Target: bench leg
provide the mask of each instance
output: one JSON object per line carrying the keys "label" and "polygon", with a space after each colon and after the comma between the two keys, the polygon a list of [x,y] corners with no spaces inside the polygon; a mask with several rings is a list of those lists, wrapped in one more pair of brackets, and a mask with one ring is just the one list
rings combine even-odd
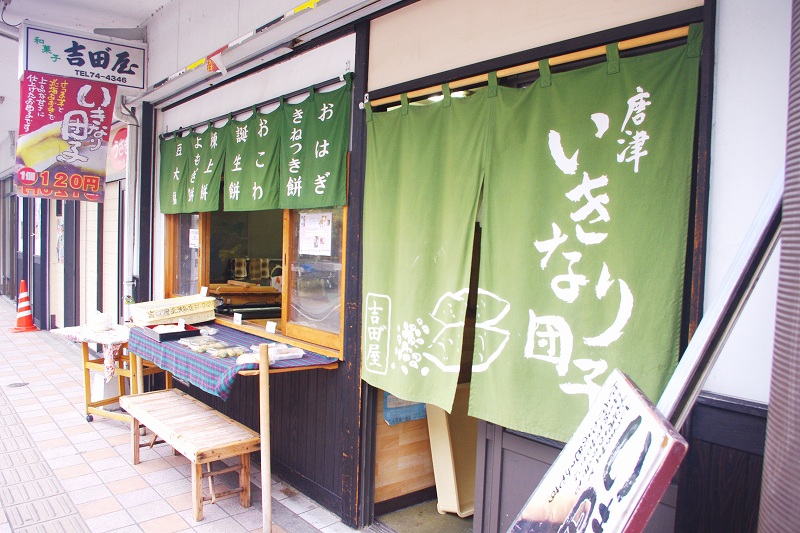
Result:
{"label": "bench leg", "polygon": [[135,418],[131,417],[131,434],[133,465],[139,464],[140,460],[140,442],[139,421]]}
{"label": "bench leg", "polygon": [[251,503],[250,484],[250,453],[244,453],[240,457],[241,468],[239,472],[239,485],[242,490],[240,493],[240,502],[242,507],[245,508],[250,507]]}
{"label": "bench leg", "polygon": [[191,462],[192,472],[192,502],[194,517],[195,521],[201,521],[203,518],[203,504],[202,481],[202,464]]}

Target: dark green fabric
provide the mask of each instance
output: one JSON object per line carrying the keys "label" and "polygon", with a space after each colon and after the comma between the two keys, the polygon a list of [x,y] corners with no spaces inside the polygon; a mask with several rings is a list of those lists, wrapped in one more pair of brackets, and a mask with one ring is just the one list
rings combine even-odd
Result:
{"label": "dark green fabric", "polygon": [[[309,96],[299,104],[293,105],[281,102],[277,109],[268,114],[256,113],[242,122],[231,118],[220,128],[209,127],[201,133],[193,131],[178,139],[174,137],[160,142],[160,207],[164,214],[216,211],[219,207],[220,179],[225,172],[224,209],[230,211],[244,211],[283,208],[297,209],[341,206],[346,204],[347,166],[351,113],[351,76],[348,72],[343,87],[323,94],[311,90]],[[181,155],[176,156],[177,145],[181,146]]]}
{"label": "dark green fabric", "polygon": [[243,121],[230,120],[226,126],[226,148],[225,187],[223,193],[225,211],[244,211],[274,209],[279,207],[278,197],[280,184],[279,175],[279,152],[281,125],[283,114],[280,107],[269,114],[253,113],[250,118]]}
{"label": "dark green fabric", "polygon": [[192,158],[187,168],[188,176],[186,205],[189,212],[202,212],[217,211],[219,207],[219,196],[220,182],[225,160],[225,151],[226,125],[218,129],[210,125],[201,133],[191,132],[187,138],[191,140]]}
{"label": "dark green fabric", "polygon": [[191,152],[188,139],[176,136],[166,139],[162,139],[159,144],[160,158],[160,180],[159,187],[160,209],[163,214],[173,214],[186,212],[186,185],[188,178],[186,170],[190,159]]}
{"label": "dark green fabric", "polygon": [[459,370],[473,236],[473,222],[476,218],[487,130],[487,99],[485,90],[467,99],[453,98],[449,108],[442,102],[423,107],[413,105],[384,113],[375,113],[368,125],[368,145],[363,226],[364,230],[364,265],[363,270],[364,316],[363,379],[374,386],[407,400],[436,404],[447,410],[451,408]]}
{"label": "dark green fabric", "polygon": [[454,386],[469,262],[469,239],[484,171],[480,270],[470,414],[503,426],[566,441],[588,409],[590,399],[614,366],[629,374],[651,399],[657,399],[677,363],[691,182],[691,167],[699,58],[687,56],[690,45],[648,55],[619,59],[619,69],[607,63],[550,75],[547,61],[540,62],[543,78],[528,89],[497,88],[497,97],[487,99],[485,89],[446,108],[442,104],[374,114],[369,124],[364,214],[364,281],[363,380],[402,398],[451,408]]}
{"label": "dark green fabric", "polygon": [[346,156],[349,145],[351,97],[351,81],[348,73],[344,87],[323,94],[312,90],[307,98],[300,103],[283,105],[283,124],[281,138],[281,183],[279,202],[281,208],[300,209],[346,205]]}

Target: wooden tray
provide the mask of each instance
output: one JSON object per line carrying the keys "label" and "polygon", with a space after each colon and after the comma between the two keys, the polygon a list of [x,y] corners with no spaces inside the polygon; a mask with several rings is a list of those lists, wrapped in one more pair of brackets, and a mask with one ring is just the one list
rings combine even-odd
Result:
{"label": "wooden tray", "polygon": [[156,326],[152,325],[143,327],[145,335],[159,342],[170,341],[177,340],[181,338],[197,336],[201,335],[201,331],[196,327],[189,325],[185,325],[186,331],[160,333],[153,330]]}

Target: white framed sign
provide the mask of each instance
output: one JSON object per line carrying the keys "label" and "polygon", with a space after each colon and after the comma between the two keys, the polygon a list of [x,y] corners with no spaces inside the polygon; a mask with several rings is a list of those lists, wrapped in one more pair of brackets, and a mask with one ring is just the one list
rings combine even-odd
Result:
{"label": "white framed sign", "polygon": [[300,214],[300,220],[298,250],[301,255],[331,256],[332,220],[333,216],[333,212],[311,212]]}
{"label": "white framed sign", "polygon": [[581,533],[585,532],[622,533],[641,533],[686,453],[687,443],[632,382],[619,369],[614,369],[599,392],[585,417],[516,518],[507,533]]}
{"label": "white framed sign", "polygon": [[108,83],[140,90],[145,88],[146,59],[147,51],[146,45],[119,41],[62,29],[24,23],[20,32],[21,53],[21,71],[30,71]]}

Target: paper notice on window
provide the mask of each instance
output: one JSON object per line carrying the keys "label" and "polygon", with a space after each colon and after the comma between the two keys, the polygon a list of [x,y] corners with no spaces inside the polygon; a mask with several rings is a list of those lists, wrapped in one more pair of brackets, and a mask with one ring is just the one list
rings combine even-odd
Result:
{"label": "paper notice on window", "polygon": [[298,248],[299,254],[304,255],[331,256],[332,216],[332,212],[316,212],[312,213],[300,213],[299,239]]}
{"label": "paper notice on window", "polygon": [[189,249],[200,249],[200,244],[199,229],[189,229]]}

